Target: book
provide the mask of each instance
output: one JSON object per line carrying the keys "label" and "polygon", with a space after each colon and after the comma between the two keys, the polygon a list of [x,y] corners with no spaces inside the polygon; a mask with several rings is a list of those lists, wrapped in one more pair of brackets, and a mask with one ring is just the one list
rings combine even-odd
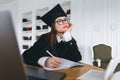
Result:
{"label": "book", "polygon": [[52,68],[44,67],[44,69],[49,70],[57,70],[64,69],[68,69],[72,67],[79,66],[84,66],[82,63],[76,62],[63,58],[61,58],[61,60],[62,62],[58,68]]}

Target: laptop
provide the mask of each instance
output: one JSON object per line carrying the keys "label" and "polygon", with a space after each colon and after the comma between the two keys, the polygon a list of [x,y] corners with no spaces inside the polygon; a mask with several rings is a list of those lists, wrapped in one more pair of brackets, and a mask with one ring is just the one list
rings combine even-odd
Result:
{"label": "laptop", "polygon": [[16,36],[15,34],[13,25],[10,12],[3,10],[5,11],[0,11],[0,80],[59,80],[63,79],[66,75],[66,74],[61,72],[47,71],[43,69],[34,68],[30,67],[24,67],[23,65],[23,61],[19,52],[18,44],[17,43]]}
{"label": "laptop", "polygon": [[79,77],[78,76],[77,80],[89,80],[87,79],[92,80],[110,80],[111,77],[116,67],[119,62],[119,59],[115,58],[117,59],[111,59],[105,71],[95,70],[90,70]]}

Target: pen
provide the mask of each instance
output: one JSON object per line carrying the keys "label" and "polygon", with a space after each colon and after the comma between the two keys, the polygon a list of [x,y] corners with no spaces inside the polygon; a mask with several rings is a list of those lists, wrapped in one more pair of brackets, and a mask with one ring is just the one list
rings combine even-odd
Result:
{"label": "pen", "polygon": [[54,58],[54,57],[47,49],[46,51],[50,56]]}

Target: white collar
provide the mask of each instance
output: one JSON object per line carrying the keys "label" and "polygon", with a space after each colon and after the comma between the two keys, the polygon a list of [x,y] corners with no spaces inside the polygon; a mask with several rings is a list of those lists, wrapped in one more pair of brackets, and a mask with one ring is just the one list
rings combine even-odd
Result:
{"label": "white collar", "polygon": [[57,38],[57,42],[60,43],[62,41],[64,41],[64,38],[61,38],[57,35],[56,34]]}

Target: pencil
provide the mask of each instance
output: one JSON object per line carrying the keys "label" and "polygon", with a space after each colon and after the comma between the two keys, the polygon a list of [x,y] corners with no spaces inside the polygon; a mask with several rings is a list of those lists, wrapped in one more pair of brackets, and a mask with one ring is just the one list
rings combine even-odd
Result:
{"label": "pencil", "polygon": [[54,58],[54,57],[47,49],[46,51],[50,56]]}

